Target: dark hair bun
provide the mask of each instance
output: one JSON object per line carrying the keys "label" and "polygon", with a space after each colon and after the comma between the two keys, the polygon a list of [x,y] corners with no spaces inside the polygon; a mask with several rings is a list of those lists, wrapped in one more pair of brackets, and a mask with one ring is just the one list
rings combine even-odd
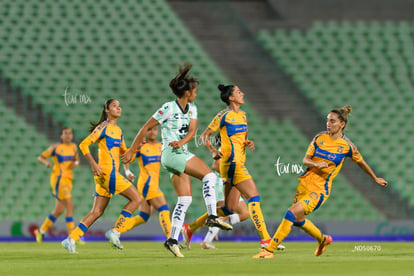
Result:
{"label": "dark hair bun", "polygon": [[226,86],[222,84],[220,84],[219,83],[218,88],[221,92],[225,92],[226,90]]}

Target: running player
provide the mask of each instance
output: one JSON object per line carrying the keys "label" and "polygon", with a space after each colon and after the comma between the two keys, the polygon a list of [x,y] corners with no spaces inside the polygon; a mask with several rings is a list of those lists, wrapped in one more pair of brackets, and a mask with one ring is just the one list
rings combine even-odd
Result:
{"label": "running player", "polygon": [[[201,136],[203,143],[210,151],[214,159],[221,159],[220,166],[220,172],[221,176],[225,182],[225,205],[223,209],[227,211],[227,215],[231,214],[236,210],[241,193],[247,199],[250,217],[259,233],[261,240],[260,247],[266,247],[270,241],[270,237],[268,233],[261,209],[260,204],[260,197],[255,184],[245,165],[246,155],[245,147],[249,147],[253,151],[255,148],[254,142],[247,138],[247,114],[239,108],[244,104],[244,94],[237,86],[231,85],[219,85],[221,100],[227,104],[227,108],[219,112],[214,118],[208,127]],[[210,143],[209,137],[219,129],[222,143],[221,151],[219,151]]]}
{"label": "running player", "polygon": [[37,160],[48,168],[52,168],[52,164],[47,159],[52,156],[53,166],[50,178],[50,182],[52,190],[52,194],[56,199],[56,204],[54,209],[44,221],[40,228],[34,231],[37,243],[42,243],[45,234],[48,230],[55,222],[60,215],[66,210],[65,215],[66,226],[69,234],[73,231],[75,225],[73,217],[73,211],[74,207],[71,193],[72,189],[73,169],[78,166],[79,162],[78,152],[76,144],[72,143],[73,136],[73,132],[71,128],[66,127],[62,129],[60,137],[61,141],[62,142],[52,145],[39,156],[38,156]]}
{"label": "running player", "polygon": [[332,237],[328,235],[323,234],[306,216],[317,210],[321,206],[325,203],[331,193],[332,182],[339,172],[343,164],[346,157],[350,157],[363,170],[379,185],[383,187],[387,186],[387,182],[382,178],[378,178],[369,166],[364,160],[354,144],[345,136],[343,132],[348,120],[348,114],[353,110],[349,105],[341,108],[332,110],[327,117],[327,131],[321,132],[315,136],[308,147],[306,154],[302,163],[308,167],[304,173],[298,178],[299,182],[293,203],[286,213],[267,248],[261,250],[261,252],[252,258],[274,258],[273,252],[278,244],[282,242],[289,234],[293,225],[302,229],[306,233],[314,238],[318,241],[318,246],[315,252],[315,256],[319,256],[324,253],[326,248],[332,241]]}
{"label": "running player", "polygon": [[190,76],[191,64],[186,63],[184,67],[180,66],[178,75],[171,80],[169,85],[176,97],[176,100],[165,103],[144,125],[139,131],[131,147],[122,157],[122,160],[125,164],[130,162],[139,146],[143,141],[148,129],[161,125],[163,145],[162,148],[161,163],[170,173],[173,185],[177,195],[178,199],[172,215],[171,233],[169,238],[165,241],[164,246],[177,257],[184,257],[181,252],[177,241],[182,227],[187,210],[192,200],[190,175],[203,181],[203,195],[209,215],[207,221],[207,225],[212,226],[217,226],[223,229],[230,230],[232,229],[231,225],[223,222],[218,219],[216,209],[215,184],[216,180],[216,176],[203,161],[187,150],[187,143],[193,139],[195,135],[197,127],[197,108],[193,103],[197,95],[197,88],[198,80]]}
{"label": "running player", "polygon": [[[76,253],[76,247],[75,243],[87,232],[89,227],[102,215],[109,202],[111,197],[116,194],[121,194],[130,201],[125,205],[116,222],[113,229],[108,230],[105,235],[109,240],[114,248],[124,249],[119,239],[120,235],[120,231],[127,223],[132,214],[138,207],[142,201],[135,187],[124,177],[119,172],[119,154],[127,151],[123,136],[122,131],[117,125],[117,119],[120,118],[122,110],[120,104],[117,100],[111,99],[105,102],[99,123],[95,124],[91,123],[92,127],[90,128],[91,134],[83,140],[79,146],[83,154],[91,165],[96,187],[94,202],[92,209],[81,221],[76,229],[70,234],[68,238],[62,241],[62,246],[70,253]],[[99,163],[96,162],[89,150],[89,146],[98,141],[99,151]]]}
{"label": "running player", "polygon": [[[137,183],[137,188],[140,195],[144,200],[140,205],[139,210],[139,214],[131,218],[128,223],[123,229],[121,233],[125,232],[139,225],[147,222],[152,213],[153,208],[157,209],[159,213],[159,221],[165,236],[168,238],[170,234],[171,229],[170,210],[164,195],[159,186],[159,175],[161,163],[161,150],[162,144],[156,141],[158,134],[158,127],[154,127],[149,129],[146,135],[146,142],[139,150],[136,154],[140,170],[140,174]],[[130,181],[134,180],[135,176],[129,169],[129,164],[124,165],[125,174]]]}

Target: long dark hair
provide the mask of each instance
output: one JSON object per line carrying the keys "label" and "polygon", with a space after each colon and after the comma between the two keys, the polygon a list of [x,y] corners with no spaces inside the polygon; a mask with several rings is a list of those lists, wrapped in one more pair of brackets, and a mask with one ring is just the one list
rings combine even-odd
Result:
{"label": "long dark hair", "polygon": [[90,122],[91,127],[89,129],[90,132],[94,132],[92,131],[100,124],[104,121],[107,120],[108,115],[107,114],[106,110],[110,109],[109,108],[109,105],[116,99],[109,99],[105,101],[101,115],[99,122],[97,123]]}
{"label": "long dark hair", "polygon": [[196,78],[190,76],[190,70],[192,66],[190,63],[186,62],[183,67],[180,64],[179,69],[179,73],[170,81],[169,85],[172,90],[173,93],[179,98],[183,97],[184,93],[187,91],[192,91],[196,86],[199,82]]}
{"label": "long dark hair", "polygon": [[218,87],[219,91],[220,89],[220,94],[221,100],[227,104],[228,105],[230,104],[229,97],[232,96],[233,92],[234,85],[227,85],[219,84]]}

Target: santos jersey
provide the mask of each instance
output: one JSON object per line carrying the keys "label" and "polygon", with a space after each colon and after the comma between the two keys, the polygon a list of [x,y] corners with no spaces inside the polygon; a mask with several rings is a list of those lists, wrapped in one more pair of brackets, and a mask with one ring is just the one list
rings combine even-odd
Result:
{"label": "santos jersey", "polygon": [[[159,122],[161,126],[162,142],[162,148],[163,150],[167,147],[169,143],[175,141],[179,141],[185,137],[188,133],[191,118],[192,119],[197,119],[197,109],[195,105],[191,103],[188,103],[184,111],[177,101],[177,100],[165,103],[161,108],[154,113],[152,117]],[[185,151],[187,151],[187,143],[181,148]]]}

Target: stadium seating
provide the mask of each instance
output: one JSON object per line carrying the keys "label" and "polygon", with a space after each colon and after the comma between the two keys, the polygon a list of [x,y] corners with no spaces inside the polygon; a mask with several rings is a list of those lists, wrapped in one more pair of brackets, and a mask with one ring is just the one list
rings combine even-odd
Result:
{"label": "stadium seating", "polygon": [[[25,94],[29,95],[57,120],[73,128],[78,142],[88,134],[87,129],[90,121],[98,121],[104,101],[109,98],[119,99],[124,111],[119,123],[124,132],[127,145],[131,143],[137,131],[162,103],[175,99],[168,86],[169,80],[176,74],[177,66],[187,60],[194,65],[193,75],[201,79],[196,102],[199,108],[198,135],[202,132],[216,113],[225,106],[219,101],[218,83],[230,83],[226,77],[207,55],[164,0],[129,2],[123,6],[115,1],[82,1],[78,0],[56,3],[52,0],[27,5],[25,1],[19,0],[2,4],[0,12],[0,39],[5,42],[0,45],[4,54],[0,55],[0,69],[3,75],[11,79],[13,86],[20,87]],[[282,216],[292,199],[297,183],[297,174],[291,173],[278,176],[274,165],[279,157],[285,162],[300,164],[308,141],[291,121],[265,120],[247,103],[243,108],[250,116],[249,135],[256,143],[256,151],[248,154],[248,167],[256,182],[261,195],[266,218],[277,220]],[[339,215],[321,209],[319,218],[327,220],[379,220],[383,216],[343,179],[339,176],[334,188],[338,198],[346,194],[347,201],[329,200],[330,209],[341,210],[345,204],[350,211]],[[76,170],[74,196],[76,206],[75,215],[77,219],[90,209],[92,202],[93,182],[89,167],[85,166]],[[22,174],[18,182],[13,176],[13,169],[6,176],[8,181],[24,187],[27,180],[42,188],[33,193],[42,198],[47,198],[49,204],[51,200],[45,188],[48,170],[37,170],[34,177],[30,174]],[[194,179],[193,202],[188,214],[188,219],[194,219],[205,211],[200,181]],[[175,204],[176,196],[167,173],[162,169],[160,184],[171,207]],[[39,205],[42,209],[28,213],[21,210],[12,215],[27,219],[42,219],[52,206],[42,201]],[[48,144],[44,136],[33,129],[29,133],[42,142],[26,149],[32,153],[32,166],[39,166],[34,159]],[[104,216],[114,220],[125,201],[122,197],[115,197]],[[210,165],[211,157],[207,150],[192,141],[189,148]],[[288,56],[293,60],[301,50],[290,46],[285,36],[283,42],[286,49],[291,47]],[[19,119],[21,131],[32,128]],[[13,133],[14,137],[6,142],[11,143],[19,136],[19,132]],[[0,219],[14,219],[7,214],[0,214]],[[17,197],[15,193],[6,198],[11,202]],[[10,154],[9,158],[16,163],[20,159]],[[323,80],[314,78],[311,83],[315,85]],[[292,68],[301,69],[290,64],[290,59],[284,62]],[[295,33],[295,39],[299,41],[302,33]],[[34,197],[30,191],[26,197]],[[6,113],[12,114],[11,110],[7,108]],[[15,124],[14,115],[10,119]],[[131,170],[138,171],[134,165]]]}
{"label": "stadium seating", "polygon": [[414,104],[414,77],[412,73],[414,68],[412,38],[414,28],[412,22],[343,22],[316,22],[307,30],[280,30],[260,32],[258,39],[287,73],[291,75],[305,96],[309,98],[323,113],[327,113],[330,109],[348,104],[352,106],[354,110],[347,127],[346,132],[360,148],[363,154],[378,173],[390,181],[395,189],[414,206],[414,198],[409,184],[413,181],[409,168],[413,156],[409,140],[414,132],[414,125],[406,123]]}

